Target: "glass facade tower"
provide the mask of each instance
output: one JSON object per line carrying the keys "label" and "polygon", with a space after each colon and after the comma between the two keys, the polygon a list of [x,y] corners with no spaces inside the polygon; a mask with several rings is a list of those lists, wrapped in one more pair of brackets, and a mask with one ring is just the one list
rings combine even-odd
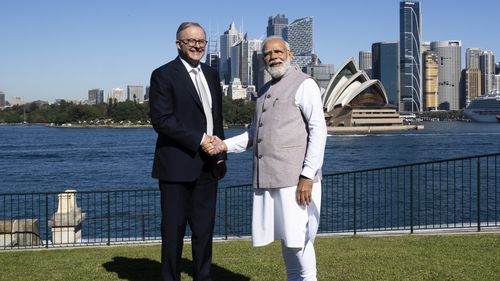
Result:
{"label": "glass facade tower", "polygon": [[399,105],[400,95],[400,75],[399,43],[397,42],[380,42],[372,44],[372,79],[376,79],[380,81],[385,88],[389,104],[397,106]]}
{"label": "glass facade tower", "polygon": [[400,64],[401,70],[400,74],[401,90],[400,111],[421,112],[423,107],[422,92],[422,56],[421,47],[422,37],[420,5],[419,1],[400,1]]}

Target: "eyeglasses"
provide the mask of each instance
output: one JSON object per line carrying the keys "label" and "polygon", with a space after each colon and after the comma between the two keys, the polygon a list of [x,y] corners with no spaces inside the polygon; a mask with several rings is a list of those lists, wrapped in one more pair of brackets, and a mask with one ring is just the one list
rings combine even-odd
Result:
{"label": "eyeglasses", "polygon": [[200,47],[202,47],[206,46],[207,42],[206,40],[202,39],[198,40],[194,39],[180,39],[177,41],[181,42],[186,45],[190,47],[194,47],[197,43]]}

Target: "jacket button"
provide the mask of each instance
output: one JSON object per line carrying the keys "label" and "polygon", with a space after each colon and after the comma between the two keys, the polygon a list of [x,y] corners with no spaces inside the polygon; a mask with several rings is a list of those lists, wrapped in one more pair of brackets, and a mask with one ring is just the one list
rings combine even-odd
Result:
{"label": "jacket button", "polygon": [[270,97],[271,99],[271,95],[269,94],[265,97],[269,99]]}
{"label": "jacket button", "polygon": [[258,155],[258,157],[260,160],[263,156],[262,155]]}
{"label": "jacket button", "polygon": [[266,112],[266,108],[265,107],[262,111],[262,112]]}
{"label": "jacket button", "polygon": [[259,124],[259,127],[262,127],[263,125],[263,123],[261,121]]}
{"label": "jacket button", "polygon": [[262,139],[258,139],[257,142],[260,143],[262,142]]}

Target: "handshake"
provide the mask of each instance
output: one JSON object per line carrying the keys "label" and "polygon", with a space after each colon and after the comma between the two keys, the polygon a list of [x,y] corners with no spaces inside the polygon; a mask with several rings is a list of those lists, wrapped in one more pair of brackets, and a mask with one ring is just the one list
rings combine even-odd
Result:
{"label": "handshake", "polygon": [[205,152],[206,153],[212,156],[227,151],[227,147],[226,145],[219,137],[206,135],[204,140],[202,144],[202,148]]}

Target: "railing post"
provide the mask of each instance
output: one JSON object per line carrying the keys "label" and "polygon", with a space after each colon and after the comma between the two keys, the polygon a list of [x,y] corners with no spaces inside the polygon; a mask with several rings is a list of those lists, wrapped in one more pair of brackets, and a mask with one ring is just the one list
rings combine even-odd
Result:
{"label": "railing post", "polygon": [[356,174],[354,174],[354,178],[353,195],[353,230],[353,234],[356,235],[357,233],[356,225],[356,221],[357,217],[356,216],[357,210],[356,187]]}
{"label": "railing post", "polygon": [[110,192],[107,192],[107,233],[108,231],[107,239],[107,245],[110,245],[111,230],[110,221],[111,214],[110,199]]}
{"label": "railing post", "polygon": [[410,169],[410,234],[413,234],[414,232],[414,228],[413,213],[414,215],[413,208],[413,179],[413,166],[411,166]]}
{"label": "railing post", "polygon": [[480,182],[480,177],[481,173],[480,172],[480,159],[478,156],[477,161],[477,231],[480,232],[481,230],[481,211],[480,188],[481,180]]}
{"label": "railing post", "polygon": [[45,233],[46,243],[45,248],[48,248],[49,242],[49,231],[48,233],[49,225],[49,207],[48,209],[49,202],[49,198],[48,193],[45,193],[45,215],[46,213],[45,220],[45,229],[46,227]]}
{"label": "railing post", "polygon": [[228,188],[226,187],[224,187],[224,228],[225,240],[229,239],[228,238],[228,215],[227,210],[228,212],[227,201],[227,193]]}

